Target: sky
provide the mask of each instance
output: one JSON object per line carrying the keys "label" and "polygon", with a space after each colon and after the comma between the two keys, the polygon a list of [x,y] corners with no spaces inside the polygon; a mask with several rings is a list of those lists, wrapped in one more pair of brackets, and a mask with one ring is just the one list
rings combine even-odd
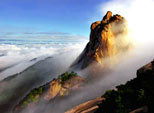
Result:
{"label": "sky", "polygon": [[95,21],[100,20],[103,18],[104,14],[101,14],[98,9],[103,3],[107,2],[107,0],[1,0],[0,7],[0,36],[3,37],[7,36],[10,37],[17,36],[21,36],[26,37],[26,35],[30,36],[39,35],[53,35],[57,34],[64,35],[68,34],[88,37],[90,32],[90,27],[91,23]]}

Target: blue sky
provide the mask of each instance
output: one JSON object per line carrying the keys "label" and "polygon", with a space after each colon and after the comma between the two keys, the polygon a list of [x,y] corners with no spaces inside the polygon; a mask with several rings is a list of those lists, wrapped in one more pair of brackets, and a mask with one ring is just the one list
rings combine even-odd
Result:
{"label": "blue sky", "polygon": [[100,14],[99,10],[99,6],[106,2],[108,0],[1,0],[0,7],[0,35],[9,35],[10,37],[14,35],[24,35],[29,34],[38,35],[45,34],[50,35],[55,33],[66,34],[66,33],[71,34],[85,36],[89,36],[91,22],[98,20],[102,18],[104,14]]}

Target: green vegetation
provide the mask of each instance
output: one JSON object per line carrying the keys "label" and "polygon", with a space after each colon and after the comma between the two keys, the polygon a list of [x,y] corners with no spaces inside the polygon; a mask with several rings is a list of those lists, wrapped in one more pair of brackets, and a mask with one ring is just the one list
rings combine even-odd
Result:
{"label": "green vegetation", "polygon": [[40,87],[36,89],[36,88],[29,93],[24,99],[22,102],[22,105],[21,105],[23,108],[27,106],[29,103],[34,102],[38,102],[36,101],[40,98],[39,97],[43,92],[43,87],[42,86]]}
{"label": "green vegetation", "polygon": [[[21,107],[24,108],[25,107],[30,103],[34,102],[38,102],[40,98],[39,99],[40,96],[43,92],[43,87],[45,86],[41,86],[41,87],[33,89],[23,100],[21,103]],[[68,80],[72,77],[77,76],[77,73],[73,72],[70,73],[66,72],[65,73],[59,76],[58,79],[61,79],[62,83],[62,84],[67,80]]]}
{"label": "green vegetation", "polygon": [[141,107],[146,106],[148,107],[149,111],[148,113],[154,113],[154,106],[153,108],[154,102],[154,77],[153,73],[151,73],[147,72],[149,73],[144,73],[144,75],[141,75],[134,79],[128,82],[124,85],[116,86],[117,90],[110,90],[108,91],[102,96],[106,98],[105,102],[104,100],[99,106],[99,109],[95,112],[98,113],[128,113],[136,109]]}
{"label": "green vegetation", "polygon": [[66,72],[65,73],[59,76],[58,78],[62,80],[62,84],[66,81],[75,76],[78,76],[77,73],[73,72],[70,73]]}

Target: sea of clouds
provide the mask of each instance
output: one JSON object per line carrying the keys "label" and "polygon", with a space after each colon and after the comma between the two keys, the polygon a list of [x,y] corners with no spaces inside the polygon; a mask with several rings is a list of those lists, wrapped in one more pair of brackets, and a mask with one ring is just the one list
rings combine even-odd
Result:
{"label": "sea of clouds", "polygon": [[[123,56],[119,57],[120,60],[118,64],[115,65],[111,72],[106,74],[107,76],[95,81],[89,83],[85,88],[85,89],[68,98],[68,99],[59,103],[59,102],[52,104],[53,103],[47,105],[43,103],[40,104],[40,106],[35,106],[32,110],[31,108],[29,113],[35,113],[35,111],[41,107],[46,108],[47,113],[49,112],[58,113],[63,112],[77,105],[90,99],[92,99],[102,95],[106,90],[114,88],[115,86],[126,82],[127,81],[136,77],[136,70],[153,60],[154,52],[154,36],[153,31],[154,21],[154,13],[153,15],[154,7],[154,0],[112,0],[104,4],[100,5],[99,10],[102,15],[106,14],[106,11],[111,10],[115,14],[119,14],[125,17],[128,22],[130,33],[130,37],[133,42],[134,47],[130,51],[129,53]],[[38,64],[34,70],[40,69],[41,71],[48,72],[54,65],[54,71],[59,71],[63,72],[62,67],[65,67],[65,71],[69,66],[78,56],[83,50],[88,40],[79,43],[73,43],[61,44],[63,43],[41,44],[20,45],[14,44],[0,44],[0,80],[1,80],[13,74],[21,72],[30,66],[34,64],[39,61],[48,57],[53,57],[54,59],[47,63]],[[13,91],[20,85],[24,82],[28,84],[30,80],[35,79],[37,76],[46,78],[50,81],[49,77],[44,75],[40,73],[39,75],[36,71],[36,75],[31,78],[22,79],[25,75],[21,73],[21,78],[19,77],[12,82],[5,86],[6,90],[10,88]],[[88,68],[78,73],[80,75],[85,77],[89,70]],[[6,91],[2,90],[0,91],[1,97],[6,95]],[[53,104],[55,108],[50,109]],[[48,64],[53,62],[57,64],[50,64]],[[55,67],[59,65],[63,65],[60,67]],[[104,75],[103,73],[99,73],[99,75]],[[31,74],[28,70],[26,73]],[[15,82],[19,82],[18,83],[14,85]],[[26,110],[24,113],[28,113]],[[35,58],[38,59],[31,60]],[[48,66],[49,70],[46,68]],[[27,88],[26,91],[27,93]],[[12,94],[10,97],[11,98]]]}
{"label": "sea of clouds", "polygon": [[[1,80],[11,75],[13,75],[19,73],[23,71],[30,66],[41,60],[45,59],[45,58],[54,56],[55,57],[59,55],[61,55],[65,53],[72,53],[69,55],[72,55],[75,59],[83,49],[88,40],[84,39],[81,41],[57,41],[51,42],[46,40],[47,43],[39,44],[41,43],[33,43],[23,44],[22,42],[14,41],[16,43],[7,44],[5,43],[6,41],[9,42],[10,40],[11,39],[5,39],[5,40],[4,44],[1,41],[0,48],[0,80]],[[31,42],[33,42],[32,40]],[[11,40],[12,41],[12,38]]]}

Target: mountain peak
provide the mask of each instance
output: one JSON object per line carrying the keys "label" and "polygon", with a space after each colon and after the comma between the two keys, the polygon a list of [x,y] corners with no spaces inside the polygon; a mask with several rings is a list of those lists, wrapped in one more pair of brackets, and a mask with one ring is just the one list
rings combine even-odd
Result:
{"label": "mountain peak", "polygon": [[108,21],[112,16],[112,12],[110,11],[108,11],[105,16],[104,16],[102,21]]}
{"label": "mountain peak", "polygon": [[100,64],[104,65],[104,61],[103,59],[107,57],[111,57],[116,55],[124,51],[128,50],[130,45],[128,43],[126,40],[127,30],[127,23],[125,19],[121,16],[117,14],[112,16],[112,12],[110,11],[108,11],[105,16],[104,16],[102,21],[97,21],[93,23],[92,22],[91,28],[90,39],[86,47],[82,53],[73,64],[72,67],[79,67],[82,69],[86,68],[89,65],[93,62],[97,62]]}

